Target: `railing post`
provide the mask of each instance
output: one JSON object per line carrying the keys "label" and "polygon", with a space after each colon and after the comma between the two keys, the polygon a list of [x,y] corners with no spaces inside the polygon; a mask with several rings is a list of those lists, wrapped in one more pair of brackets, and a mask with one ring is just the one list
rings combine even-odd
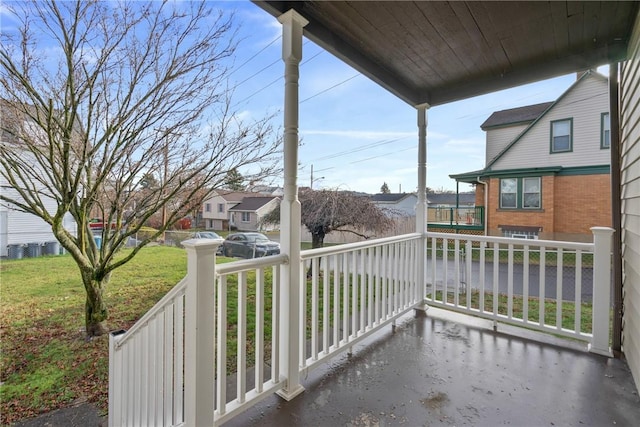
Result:
{"label": "railing post", "polygon": [[117,427],[123,423],[121,419],[122,413],[122,394],[120,390],[122,386],[122,351],[119,351],[115,348],[117,343],[126,331],[122,330],[118,330],[110,333],[109,338],[109,372],[108,395],[108,427]]}
{"label": "railing post", "polygon": [[223,239],[194,239],[182,242],[187,252],[187,282],[185,294],[184,381],[184,414],[185,426],[213,426],[214,422],[215,360],[215,334],[215,254],[218,246],[222,243]]}
{"label": "railing post", "polygon": [[611,254],[613,229],[608,227],[591,227],[594,239],[593,282],[592,317],[592,340],[589,346],[589,351],[595,353],[611,357],[613,355],[609,346],[610,336],[610,316],[611,306],[610,302],[611,288]]}

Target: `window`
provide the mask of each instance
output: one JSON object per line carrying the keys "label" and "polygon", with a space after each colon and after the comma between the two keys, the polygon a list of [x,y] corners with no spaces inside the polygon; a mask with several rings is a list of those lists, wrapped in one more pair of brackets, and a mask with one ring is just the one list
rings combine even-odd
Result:
{"label": "window", "polygon": [[572,151],[572,119],[563,119],[565,120],[551,121],[551,153],[567,152]]}
{"label": "window", "polygon": [[533,178],[523,178],[523,188],[522,207],[525,209],[539,209],[541,206],[541,200],[540,177],[535,177]]}
{"label": "window", "polygon": [[500,208],[510,208],[512,209],[517,207],[517,178],[510,178],[508,179],[501,179],[500,184]]}
{"label": "window", "polygon": [[205,206],[205,212],[211,212],[211,205],[210,203],[206,203]]}
{"label": "window", "polygon": [[219,203],[218,206],[218,213],[224,213],[224,205],[223,203]]}
{"label": "window", "polygon": [[500,209],[541,209],[541,177],[525,177],[523,178],[506,178],[500,180]]}
{"label": "window", "polygon": [[601,113],[601,148],[606,149],[610,147],[610,117],[609,113]]}
{"label": "window", "polygon": [[244,222],[249,222],[250,220],[251,215],[250,212],[242,212],[241,215],[241,221]]}

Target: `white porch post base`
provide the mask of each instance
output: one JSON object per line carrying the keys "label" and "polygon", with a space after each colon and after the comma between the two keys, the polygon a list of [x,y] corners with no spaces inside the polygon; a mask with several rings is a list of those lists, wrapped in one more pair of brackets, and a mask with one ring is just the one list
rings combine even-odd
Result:
{"label": "white porch post base", "polygon": [[594,256],[592,313],[592,340],[588,347],[588,351],[594,353],[610,357],[614,357],[610,345],[610,336],[609,332],[611,303],[610,305],[611,281],[611,254],[613,229],[608,227],[592,227],[591,229],[594,236]]}
{"label": "white porch post base", "polygon": [[215,255],[218,246],[222,243],[222,239],[208,240],[187,240],[182,243],[187,253],[187,284],[185,296],[184,381],[184,415],[185,425],[191,426],[208,425],[214,425],[215,353],[215,323],[214,318],[216,302],[215,297]]}

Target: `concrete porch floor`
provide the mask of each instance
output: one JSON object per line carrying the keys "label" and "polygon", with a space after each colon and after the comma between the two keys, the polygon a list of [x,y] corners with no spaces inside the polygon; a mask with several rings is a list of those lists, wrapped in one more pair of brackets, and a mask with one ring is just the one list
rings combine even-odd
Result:
{"label": "concrete porch floor", "polygon": [[510,327],[500,325],[497,333],[491,329],[492,323],[436,309],[430,308],[425,316],[405,316],[398,321],[395,330],[386,329],[355,348],[351,357],[345,354],[303,378],[302,383],[306,390],[292,401],[287,402],[274,395],[229,422],[224,426],[496,426],[500,425],[531,426],[640,426],[640,399],[629,369],[625,361],[587,353],[583,344],[533,332],[516,329],[524,338],[507,334]]}

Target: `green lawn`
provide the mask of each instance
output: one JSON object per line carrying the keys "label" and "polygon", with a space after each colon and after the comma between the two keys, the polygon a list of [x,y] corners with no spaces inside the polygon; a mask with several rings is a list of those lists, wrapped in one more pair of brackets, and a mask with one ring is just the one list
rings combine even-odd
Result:
{"label": "green lawn", "polygon": [[[4,425],[70,404],[77,400],[86,400],[96,403],[101,410],[107,410],[108,370],[108,340],[107,335],[89,342],[84,341],[84,292],[76,266],[69,255],[17,260],[3,260],[1,264],[0,313],[0,382],[0,424]],[[115,272],[106,292],[106,298],[110,311],[108,325],[111,330],[127,329],[186,274],[186,251],[178,248],[157,246],[146,248],[129,263]]]}

